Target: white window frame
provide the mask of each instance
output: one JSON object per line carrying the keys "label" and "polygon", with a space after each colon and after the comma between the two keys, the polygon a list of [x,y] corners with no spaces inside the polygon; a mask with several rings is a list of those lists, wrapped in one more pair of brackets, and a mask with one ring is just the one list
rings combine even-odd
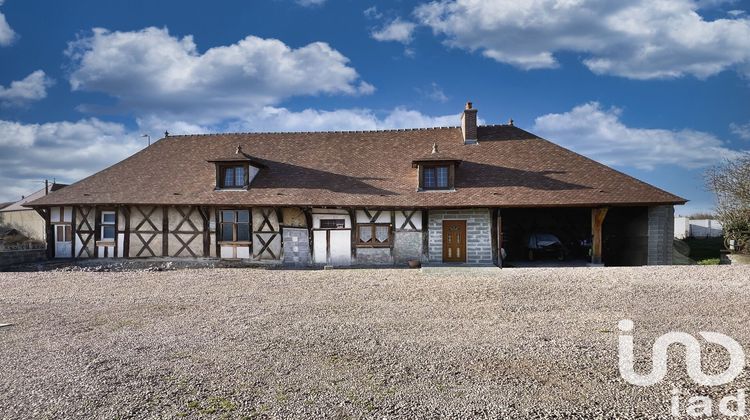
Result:
{"label": "white window frame", "polygon": [[[100,241],[115,241],[117,233],[116,230],[116,211],[101,211]],[[105,231],[105,227],[107,227],[110,226],[115,230],[113,236],[114,237],[105,237],[104,233]],[[105,222],[105,215],[113,215],[113,222]]]}

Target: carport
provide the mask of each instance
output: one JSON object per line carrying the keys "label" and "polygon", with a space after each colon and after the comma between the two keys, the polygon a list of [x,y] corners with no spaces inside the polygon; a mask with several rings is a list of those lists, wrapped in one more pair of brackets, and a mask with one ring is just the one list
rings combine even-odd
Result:
{"label": "carport", "polygon": [[[601,208],[579,207],[549,208],[508,208],[500,210],[501,242],[506,255],[502,266],[584,266],[591,263],[612,266],[631,266],[647,264],[648,251],[648,207],[621,207]],[[559,244],[543,246],[554,242],[559,239]]]}

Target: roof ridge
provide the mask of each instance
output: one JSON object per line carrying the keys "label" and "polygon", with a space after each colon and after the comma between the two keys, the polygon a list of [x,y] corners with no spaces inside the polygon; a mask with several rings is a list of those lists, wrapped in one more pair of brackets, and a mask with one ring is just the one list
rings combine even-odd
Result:
{"label": "roof ridge", "polygon": [[[427,131],[428,130],[455,129],[461,128],[458,126],[437,126],[433,127],[405,128],[366,130],[335,130],[313,131],[269,131],[247,132],[228,132],[206,133],[182,134],[171,134],[167,137],[188,137],[209,136],[232,135],[265,135],[274,134],[278,135],[287,134],[318,134],[327,133],[331,134],[340,133],[368,133],[391,132]],[[505,124],[500,124],[498,126],[507,125]],[[487,126],[479,126],[483,128]]]}

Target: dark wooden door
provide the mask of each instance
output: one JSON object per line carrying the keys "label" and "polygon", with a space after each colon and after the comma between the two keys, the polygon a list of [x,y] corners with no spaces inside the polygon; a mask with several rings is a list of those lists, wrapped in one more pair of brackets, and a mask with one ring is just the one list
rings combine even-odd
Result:
{"label": "dark wooden door", "polygon": [[466,220],[443,220],[443,262],[466,262]]}

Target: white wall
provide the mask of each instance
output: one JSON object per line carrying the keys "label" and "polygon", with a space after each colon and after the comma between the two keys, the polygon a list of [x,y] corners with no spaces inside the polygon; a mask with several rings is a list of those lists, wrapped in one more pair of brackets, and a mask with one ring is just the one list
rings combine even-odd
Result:
{"label": "white wall", "polygon": [[674,237],[677,239],[684,239],[688,237],[702,238],[711,237],[720,237],[723,233],[723,229],[721,224],[719,221],[712,219],[690,219],[686,217],[676,217],[674,223]]}

